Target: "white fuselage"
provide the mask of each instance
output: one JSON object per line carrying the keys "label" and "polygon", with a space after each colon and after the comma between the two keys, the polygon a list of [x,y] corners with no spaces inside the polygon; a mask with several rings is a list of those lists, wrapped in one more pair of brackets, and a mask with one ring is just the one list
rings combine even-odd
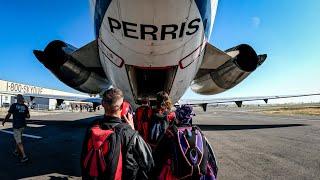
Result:
{"label": "white fuselage", "polygon": [[[204,48],[212,29],[217,6],[217,0],[112,0],[92,0],[91,4],[95,21],[96,35],[98,40],[99,52],[101,63],[107,76],[113,85],[123,90],[126,97],[130,102],[135,102],[143,96],[154,97],[153,91],[167,90],[173,102],[178,101],[187,89],[195,76],[202,62],[204,52]],[[155,86],[152,83],[161,83],[165,85]],[[144,88],[150,89],[150,95]],[[154,78],[151,83],[150,78]]]}

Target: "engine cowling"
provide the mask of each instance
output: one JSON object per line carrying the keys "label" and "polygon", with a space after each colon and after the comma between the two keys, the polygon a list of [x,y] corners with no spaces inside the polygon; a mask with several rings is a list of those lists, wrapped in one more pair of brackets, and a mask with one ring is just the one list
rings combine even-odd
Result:
{"label": "engine cowling", "polygon": [[101,73],[99,74],[90,70],[70,55],[78,49],[71,45],[59,40],[54,41],[50,42],[47,46],[44,51],[34,50],[33,52],[39,61],[57,77],[61,81],[67,85],[75,89],[85,93],[94,94],[100,93],[106,87],[110,84],[107,78],[102,76]]}
{"label": "engine cowling", "polygon": [[224,52],[228,53],[232,53],[234,51],[238,51],[238,54],[233,58],[229,60],[220,66],[216,69],[200,69],[197,75],[191,85],[191,89],[195,92],[199,94],[206,95],[211,95],[219,93],[229,89],[240,83],[243,80],[260,65],[262,64],[266,57],[266,55],[262,55],[258,56],[252,47],[246,44],[242,44],[235,47],[229,49]]}

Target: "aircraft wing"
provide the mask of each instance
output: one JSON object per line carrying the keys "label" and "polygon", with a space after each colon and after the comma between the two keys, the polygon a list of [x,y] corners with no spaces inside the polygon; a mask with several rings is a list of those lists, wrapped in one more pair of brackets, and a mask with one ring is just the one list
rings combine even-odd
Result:
{"label": "aircraft wing", "polygon": [[[77,61],[83,65],[87,68],[91,69],[93,71],[97,71],[98,68],[98,71],[103,71],[101,68],[100,60],[98,52],[98,48],[97,41],[95,40],[91,42],[73,52],[72,52],[71,56]],[[100,72],[96,72],[99,74],[100,74]],[[103,74],[104,76],[104,73]]]}
{"label": "aircraft wing", "polygon": [[41,94],[32,94],[26,93],[21,95],[24,95],[22,96],[29,97],[45,98],[52,99],[59,99],[67,101],[80,101],[89,100],[90,98],[91,97],[81,96],[69,96],[57,95]]}
{"label": "aircraft wing", "polygon": [[[240,53],[240,50],[233,50],[232,48],[228,50],[225,52],[217,48],[209,43],[207,43],[205,48],[205,52],[202,64],[201,65],[200,69],[218,69],[221,65],[234,58]],[[264,61],[266,59],[266,55],[264,54],[258,56],[258,65],[261,65]]]}
{"label": "aircraft wing", "polygon": [[232,88],[238,84],[246,78],[262,64],[266,60],[267,56],[266,54],[262,54],[258,55],[254,49],[250,45],[246,44],[241,44],[223,51],[215,47],[208,42],[205,47],[205,50],[201,66],[200,67],[190,86],[192,91],[199,94],[204,95],[212,95],[217,94]]}
{"label": "aircraft wing", "polygon": [[241,107],[243,102],[246,101],[253,101],[262,100],[266,103],[267,103],[269,99],[273,99],[290,98],[308,96],[313,96],[320,95],[320,93],[313,93],[311,94],[307,94],[289,95],[284,95],[268,96],[264,96],[248,97],[244,97],[226,98],[212,99],[204,100],[200,100],[184,99],[179,101],[178,104],[187,104],[196,106],[197,105],[202,107],[204,111],[206,111],[207,105],[210,104],[217,104],[226,103],[235,102],[238,107]]}
{"label": "aircraft wing", "polygon": [[238,51],[233,51],[229,53],[227,52],[225,52],[217,48],[209,43],[207,43],[205,48],[205,52],[202,64],[200,68],[201,69],[216,69],[223,64],[234,57],[240,52]]}
{"label": "aircraft wing", "polygon": [[33,52],[37,59],[49,70],[61,81],[70,87],[82,92],[90,94],[98,94],[104,90],[104,89],[108,89],[111,85],[110,81],[106,75],[100,62],[98,45],[96,40],[95,40],[80,48],[79,49],[71,45],[59,40],[55,40],[50,42],[43,51],[39,50],[34,50]]}

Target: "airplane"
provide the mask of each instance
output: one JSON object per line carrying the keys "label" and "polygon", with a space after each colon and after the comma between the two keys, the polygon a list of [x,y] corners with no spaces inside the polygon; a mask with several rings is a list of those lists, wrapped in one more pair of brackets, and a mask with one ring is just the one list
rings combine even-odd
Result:
{"label": "airplane", "polygon": [[320,94],[320,93],[308,93],[310,94],[306,94],[286,95],[282,95],[268,96],[264,96],[244,97],[227,98],[223,98],[209,99],[203,100],[197,99],[199,100],[189,99],[182,99],[178,101],[179,102],[175,104],[175,106],[179,106],[182,104],[186,104],[196,106],[201,106],[204,112],[205,110],[206,112],[208,104],[212,105],[216,105],[219,104],[235,102],[235,103],[237,106],[238,107],[242,107],[243,100],[244,101],[252,101],[263,100],[267,104],[270,99],[274,99],[293,98],[297,97],[314,96],[319,96]]}
{"label": "airplane", "polygon": [[[144,0],[91,0],[90,3],[94,20],[95,40],[85,45],[79,49],[60,40],[54,40],[45,47],[44,51],[38,50],[33,51],[36,58],[60,80],[69,86],[79,91],[90,94],[100,94],[105,90],[111,87],[117,87],[124,91],[125,98],[136,108],[143,97],[148,97],[151,101],[155,100],[156,93],[160,91],[167,91],[174,104],[178,101],[190,86],[193,92],[204,95],[212,95],[220,93],[236,86],[260,66],[268,58],[266,54],[258,55],[250,45],[242,44],[223,51],[210,44],[209,40],[213,27],[218,4],[218,0],[160,0],[156,1]],[[197,102],[203,105],[211,102]],[[244,98],[240,101],[252,100]]]}

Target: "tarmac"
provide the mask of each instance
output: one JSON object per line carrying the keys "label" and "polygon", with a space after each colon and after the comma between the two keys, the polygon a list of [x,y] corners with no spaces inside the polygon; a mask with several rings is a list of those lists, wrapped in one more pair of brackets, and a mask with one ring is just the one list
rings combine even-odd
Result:
{"label": "tarmac", "polygon": [[[219,165],[218,179],[319,179],[320,175],[320,116],[299,116],[269,115],[250,111],[245,108],[217,108],[209,107],[208,112],[198,111],[193,123],[199,125],[205,134],[214,149]],[[25,149],[31,160],[25,164],[20,163],[18,158],[12,154],[14,141],[12,135],[7,133],[7,131],[12,131],[10,122],[0,128],[0,179],[50,179],[54,180],[58,179],[81,179],[80,166],[79,158],[85,129],[96,116],[101,115],[101,113],[58,113],[31,117],[28,124],[29,127],[25,130],[25,134],[30,136],[24,138]]]}

